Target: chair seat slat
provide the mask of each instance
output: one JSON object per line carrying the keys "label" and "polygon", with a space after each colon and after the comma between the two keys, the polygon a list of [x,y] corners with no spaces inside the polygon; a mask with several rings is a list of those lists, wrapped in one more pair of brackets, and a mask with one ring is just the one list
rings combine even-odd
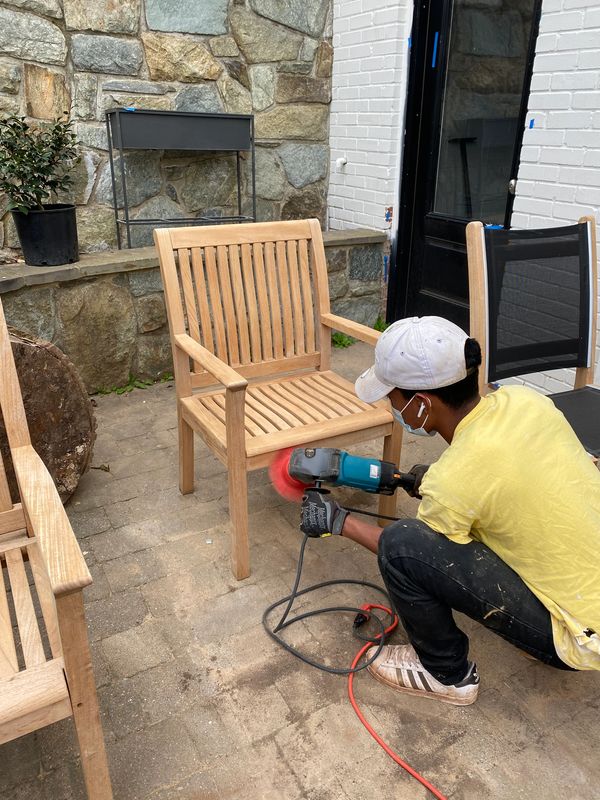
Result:
{"label": "chair seat slat", "polygon": [[288,390],[304,403],[306,407],[313,409],[314,419],[334,419],[340,416],[339,413],[324,405],[321,398],[318,393],[313,391],[308,384],[295,381],[287,385]]}
{"label": "chair seat slat", "polygon": [[345,436],[354,432],[364,430],[366,426],[374,429],[379,425],[384,431],[378,430],[376,434],[389,433],[389,429],[385,430],[386,425],[391,426],[391,415],[382,408],[369,411],[340,417],[333,424],[331,420],[316,422],[297,429],[288,430],[273,434],[256,437],[247,443],[246,448],[248,458],[254,458],[289,447],[306,446],[330,438]]}
{"label": "chair seat slat", "polygon": [[[247,433],[251,436],[259,436],[264,434],[265,430],[255,419],[253,414],[246,413],[244,421],[244,426]],[[224,394],[219,394],[214,397],[213,402],[214,405],[210,408],[218,407],[219,411],[218,412],[223,421],[226,419],[226,400]]]}
{"label": "chair seat slat", "polygon": [[261,402],[261,405],[265,410],[264,414],[268,412],[269,417],[276,419],[280,429],[292,428],[298,425],[299,420],[284,407],[275,400],[275,409],[274,406],[274,398],[268,394],[265,388],[252,387],[252,396],[256,398]]}
{"label": "chair seat slat", "polygon": [[353,413],[353,409],[337,395],[333,394],[325,384],[324,386],[324,381],[317,381],[307,378],[299,382],[299,385],[306,387],[307,391],[312,392],[317,391],[321,402],[333,411],[338,417],[346,414]]}
{"label": "chair seat slat", "polygon": [[315,421],[316,416],[312,408],[308,407],[290,391],[286,382],[280,382],[282,383],[272,384],[272,389],[275,394],[279,398],[279,402],[287,408],[291,409],[301,420],[303,424],[309,424]]}
{"label": "chair seat slat", "polygon": [[349,408],[359,411],[365,411],[369,406],[358,398],[354,392],[353,388],[346,385],[345,381],[334,373],[328,372],[324,379],[325,387],[330,394],[339,397],[341,401],[347,404]]}
{"label": "chair seat slat", "polygon": [[273,432],[291,427],[289,424],[278,415],[277,410],[273,409],[272,404],[262,402],[255,391],[251,390],[246,394],[246,406],[247,410],[252,410],[256,412],[264,422],[260,422],[261,426],[265,427],[266,432]]}

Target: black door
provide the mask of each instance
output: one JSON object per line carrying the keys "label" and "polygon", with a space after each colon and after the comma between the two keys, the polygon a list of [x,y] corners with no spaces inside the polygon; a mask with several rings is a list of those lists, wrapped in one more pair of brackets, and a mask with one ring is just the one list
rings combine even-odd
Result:
{"label": "black door", "polygon": [[541,0],[418,0],[415,6],[411,52],[398,236],[388,295],[388,321],[411,315],[435,314],[449,318],[468,330],[468,286],[465,244],[465,225],[474,218],[488,224],[509,226],[512,207],[511,183],[516,177],[541,5]]}

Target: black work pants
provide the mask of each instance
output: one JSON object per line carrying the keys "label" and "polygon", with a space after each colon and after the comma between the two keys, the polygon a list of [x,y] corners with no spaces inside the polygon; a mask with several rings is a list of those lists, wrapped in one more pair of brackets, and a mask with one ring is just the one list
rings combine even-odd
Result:
{"label": "black work pants", "polygon": [[550,614],[517,574],[488,547],[475,541],[469,544],[457,544],[415,519],[405,519],[387,526],[381,534],[378,555],[379,567],[395,610],[401,619],[409,639],[425,668],[438,680],[447,685],[459,682],[467,673],[468,638],[456,625],[452,612],[456,610],[479,622],[519,648],[545,663],[561,669],[571,669],[558,657],[554,646]]}

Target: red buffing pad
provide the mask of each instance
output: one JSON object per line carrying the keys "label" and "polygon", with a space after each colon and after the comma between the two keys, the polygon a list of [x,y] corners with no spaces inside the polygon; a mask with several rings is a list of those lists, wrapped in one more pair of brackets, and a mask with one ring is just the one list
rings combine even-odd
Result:
{"label": "red buffing pad", "polygon": [[289,461],[294,448],[288,448],[277,453],[269,467],[269,476],[275,490],[285,499],[294,502],[301,502],[303,496],[308,485],[289,475]]}

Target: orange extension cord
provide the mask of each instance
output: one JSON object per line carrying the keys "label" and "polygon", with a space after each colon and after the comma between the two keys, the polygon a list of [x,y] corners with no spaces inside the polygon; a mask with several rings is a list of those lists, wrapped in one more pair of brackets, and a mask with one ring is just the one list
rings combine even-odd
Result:
{"label": "orange extension cord", "polygon": [[[353,685],[355,672],[349,672],[348,677],[348,695],[352,706],[360,721],[375,740],[393,760],[434,795],[439,800],[448,800],[445,796],[428,781],[395,753],[382,739],[368,722],[359,708],[354,695]],[[399,621],[397,616],[387,607],[377,604],[366,604],[360,608],[368,615],[371,610],[378,609],[388,614],[394,620],[385,630],[384,636],[388,636],[397,626]],[[370,642],[360,648],[351,665],[351,670],[355,668],[364,654],[374,644]]]}

